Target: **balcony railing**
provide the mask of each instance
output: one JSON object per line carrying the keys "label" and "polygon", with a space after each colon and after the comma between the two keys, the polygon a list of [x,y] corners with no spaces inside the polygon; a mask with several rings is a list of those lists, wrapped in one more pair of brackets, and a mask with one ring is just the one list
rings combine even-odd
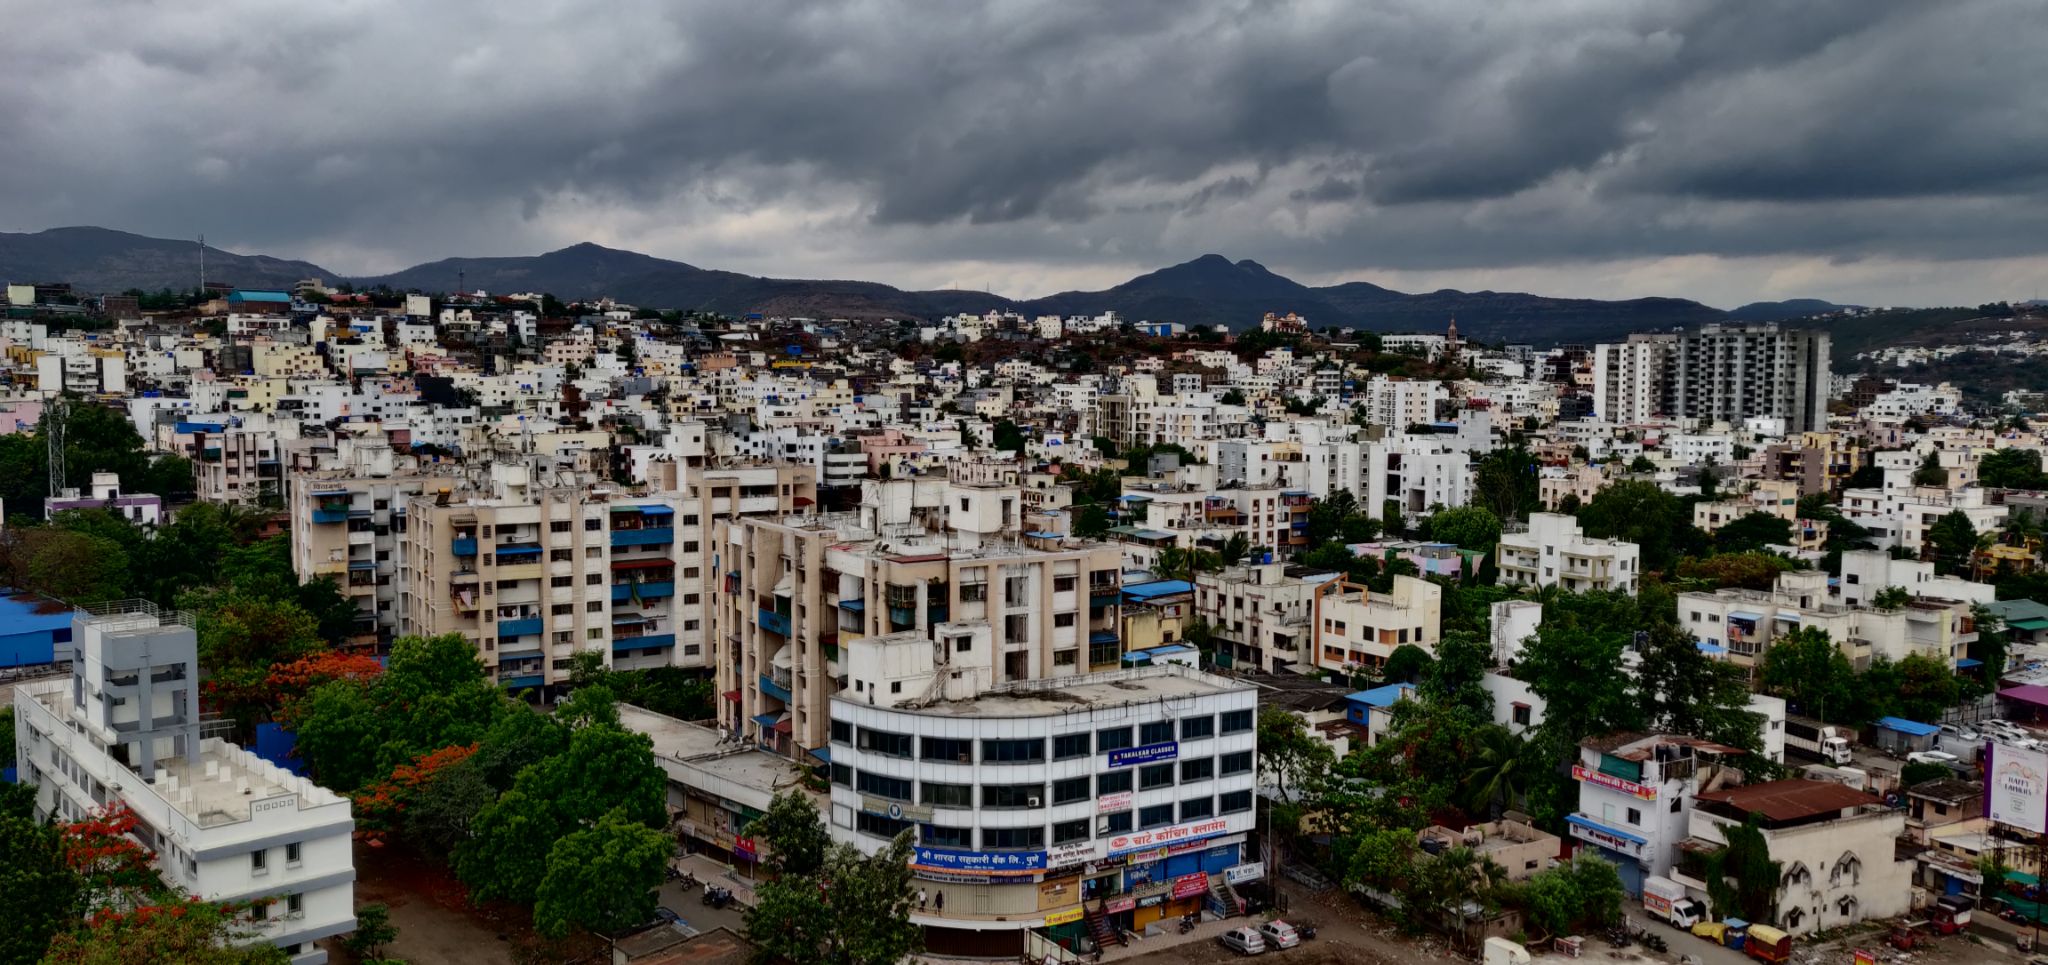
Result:
{"label": "balcony railing", "polygon": [[758,613],[758,622],[760,627],[765,630],[785,636],[791,634],[791,624],[789,616],[766,608],[759,608]]}

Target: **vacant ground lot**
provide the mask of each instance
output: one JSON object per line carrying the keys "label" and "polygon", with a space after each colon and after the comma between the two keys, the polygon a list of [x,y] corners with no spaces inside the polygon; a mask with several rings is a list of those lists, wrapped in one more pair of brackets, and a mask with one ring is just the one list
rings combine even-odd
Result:
{"label": "vacant ground lot", "polygon": [[[359,903],[384,902],[391,910],[391,920],[398,930],[398,939],[383,949],[383,955],[417,965],[554,965],[558,963],[608,961],[605,943],[589,936],[578,936],[559,942],[548,942],[533,935],[529,910],[499,903],[473,907],[463,886],[440,864],[422,859],[405,849],[396,847],[370,847],[359,842],[356,847],[356,895]],[[334,942],[327,943],[338,964],[353,961]]]}

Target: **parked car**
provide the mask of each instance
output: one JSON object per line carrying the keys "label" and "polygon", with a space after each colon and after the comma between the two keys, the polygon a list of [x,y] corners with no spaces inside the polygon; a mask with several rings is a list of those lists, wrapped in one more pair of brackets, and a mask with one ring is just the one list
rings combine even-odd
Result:
{"label": "parked car", "polygon": [[1265,952],[1268,946],[1260,931],[1251,927],[1238,927],[1230,930],[1219,936],[1218,940],[1225,947],[1244,955],[1256,955]]}
{"label": "parked car", "polygon": [[1261,925],[1258,929],[1268,947],[1276,950],[1292,948],[1300,944],[1303,936],[1290,924],[1283,920],[1274,920]]}
{"label": "parked car", "polygon": [[1944,724],[1939,727],[1941,740],[1945,744],[1952,741],[1963,742],[1973,742],[1981,739],[1981,735],[1977,731],[1966,725]]}
{"label": "parked car", "polygon": [[1908,754],[1906,760],[1910,763],[1932,763],[1948,765],[1957,763],[1960,759],[1954,754],[1942,751],[1923,751]]}

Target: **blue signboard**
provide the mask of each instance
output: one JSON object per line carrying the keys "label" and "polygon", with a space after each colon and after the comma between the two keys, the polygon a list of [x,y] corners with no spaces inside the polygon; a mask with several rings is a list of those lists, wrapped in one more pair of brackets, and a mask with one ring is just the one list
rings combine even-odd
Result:
{"label": "blue signboard", "polygon": [[1178,742],[1169,742],[1119,749],[1110,751],[1108,765],[1113,768],[1159,761],[1169,761],[1177,758]]}
{"label": "blue signboard", "polygon": [[978,872],[1016,872],[1039,871],[1046,869],[1047,853],[1043,851],[990,853],[963,851],[936,848],[920,847],[915,850],[912,866],[943,871]]}

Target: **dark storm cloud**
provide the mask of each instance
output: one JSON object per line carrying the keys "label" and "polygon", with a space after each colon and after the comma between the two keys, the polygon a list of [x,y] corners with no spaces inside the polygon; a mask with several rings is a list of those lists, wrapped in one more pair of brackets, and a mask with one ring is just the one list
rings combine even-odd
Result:
{"label": "dark storm cloud", "polygon": [[1151,266],[1216,249],[1299,272],[1523,266],[1666,256],[1975,259],[2041,255],[2047,114],[2034,61],[2048,34],[2036,4],[2019,0],[1633,0],[1329,2],[1126,0],[1109,4],[844,2],[665,3],[654,0],[306,4],[213,0],[189,4],[22,0],[0,45],[0,211],[12,230],[88,222],[176,236],[202,231],[276,253],[330,255],[344,269],[464,253],[521,253],[596,236],[696,263],[790,274],[955,262],[1032,264],[1045,279],[1107,261]]}

